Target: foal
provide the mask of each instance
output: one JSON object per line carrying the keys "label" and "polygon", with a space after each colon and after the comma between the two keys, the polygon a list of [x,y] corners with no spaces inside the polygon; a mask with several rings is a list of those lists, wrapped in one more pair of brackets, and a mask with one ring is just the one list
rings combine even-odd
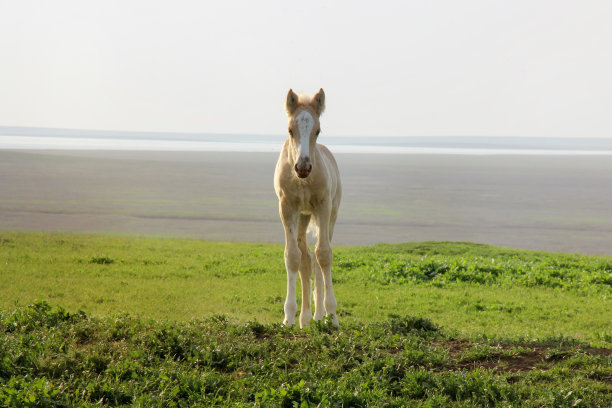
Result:
{"label": "foal", "polygon": [[[302,286],[302,304],[300,316],[300,327],[308,327],[311,319],[311,276],[314,271],[314,291],[315,307],[314,320],[321,320],[324,315],[323,308],[334,324],[338,325],[336,311],[337,303],[333,293],[331,273],[332,257],[331,240],[341,198],[341,188],[339,172],[336,161],[330,151],[323,145],[315,143],[320,132],[319,118],[325,107],[325,95],[322,89],[311,98],[304,95],[298,95],[289,89],[286,102],[286,111],[289,118],[288,137],[284,144],[275,170],[274,183],[276,193],[279,199],[279,207],[280,217],[284,227],[286,244],[284,256],[287,273],[287,295],[284,307],[284,325],[294,325],[297,310],[296,291],[297,274],[299,270]],[[306,233],[310,223],[316,225],[317,239],[315,250],[316,260],[311,253],[306,240]]]}

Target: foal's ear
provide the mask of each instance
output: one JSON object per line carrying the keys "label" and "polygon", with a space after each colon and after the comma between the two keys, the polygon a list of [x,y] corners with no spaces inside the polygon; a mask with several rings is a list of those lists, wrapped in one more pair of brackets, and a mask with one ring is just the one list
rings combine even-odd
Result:
{"label": "foal's ear", "polygon": [[299,99],[298,94],[294,93],[292,89],[290,89],[287,95],[286,104],[285,108],[288,116],[291,116],[295,111],[298,105]]}
{"label": "foal's ear", "polygon": [[312,107],[319,116],[324,110],[325,108],[325,94],[322,88],[313,96],[311,104]]}

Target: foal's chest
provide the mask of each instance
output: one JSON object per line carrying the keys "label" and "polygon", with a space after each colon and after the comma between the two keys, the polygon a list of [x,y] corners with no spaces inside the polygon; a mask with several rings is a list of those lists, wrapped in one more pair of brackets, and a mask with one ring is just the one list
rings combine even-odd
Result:
{"label": "foal's chest", "polygon": [[304,183],[296,183],[292,191],[291,197],[294,202],[299,208],[301,213],[311,213],[316,205],[317,201],[317,196],[312,190],[311,185]]}

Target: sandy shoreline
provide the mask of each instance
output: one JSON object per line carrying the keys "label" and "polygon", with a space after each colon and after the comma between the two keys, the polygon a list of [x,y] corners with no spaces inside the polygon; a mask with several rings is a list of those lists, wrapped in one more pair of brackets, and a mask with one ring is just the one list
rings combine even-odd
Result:
{"label": "sandy shoreline", "polygon": [[[472,241],[519,248],[612,255],[612,161],[607,157],[380,155],[337,154],[345,191],[334,242],[338,245],[363,245],[376,243],[433,240]],[[52,151],[0,151],[0,231],[66,231],[159,234],[211,240],[283,242],[283,232],[277,213],[277,201],[273,190],[272,179],[277,153],[265,153]]]}

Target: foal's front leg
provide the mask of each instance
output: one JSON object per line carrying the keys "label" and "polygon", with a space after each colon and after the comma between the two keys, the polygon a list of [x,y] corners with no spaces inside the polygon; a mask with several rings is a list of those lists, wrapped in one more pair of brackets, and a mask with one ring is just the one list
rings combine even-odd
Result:
{"label": "foal's front leg", "polygon": [[284,255],[285,265],[287,273],[287,294],[284,309],[285,316],[284,321],[284,325],[295,325],[295,316],[297,312],[296,287],[297,276],[300,264],[301,256],[301,251],[298,246],[297,237],[298,217],[299,211],[280,201],[280,215],[285,231],[285,240],[286,242]]}
{"label": "foal's front leg", "polygon": [[[326,203],[327,205],[322,206],[321,210],[318,215],[318,240],[315,251],[317,261],[323,276],[323,282],[325,291],[323,300],[326,313],[327,316],[331,316],[333,325],[339,326],[337,315],[337,302],[334,294],[332,280],[332,265],[333,257],[330,239],[330,223],[331,207],[330,203]],[[315,316],[319,311],[315,310]]]}

